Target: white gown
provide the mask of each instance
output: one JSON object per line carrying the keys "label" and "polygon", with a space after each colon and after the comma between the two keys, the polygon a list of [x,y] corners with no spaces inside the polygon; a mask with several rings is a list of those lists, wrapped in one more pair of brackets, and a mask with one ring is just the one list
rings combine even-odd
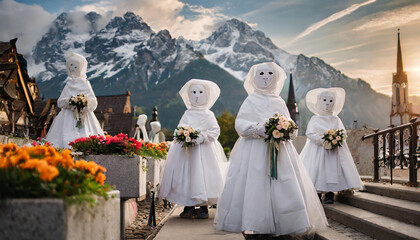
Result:
{"label": "white gown", "polygon": [[323,145],[323,140],[322,138],[325,132],[330,129],[346,129],[338,116],[313,116],[308,124],[306,134],[308,138],[300,156],[317,191],[322,192],[336,192],[348,189],[359,189],[363,187],[358,172],[347,144],[345,141],[341,147],[333,150],[326,150]]}
{"label": "white gown", "polygon": [[[79,79],[74,79],[68,81],[61,94],[57,102],[57,105],[61,110],[54,120],[46,137],[47,141],[51,142],[54,146],[62,148],[69,148],[68,143],[80,137],[87,137],[91,135],[104,135],[104,134],[96,117],[93,112],[97,106],[97,101],[91,86],[87,80]],[[69,105],[69,100],[71,96],[76,96],[79,94],[85,94],[87,97],[87,104],[83,128],[80,129],[76,127],[76,121],[74,117],[74,112]]]}
{"label": "white gown", "polygon": [[160,197],[174,203],[184,206],[191,206],[207,204],[215,204],[223,188],[223,167],[226,163],[226,158],[222,147],[217,140],[220,133],[220,129],[213,112],[207,109],[190,109],[185,112],[180,121],[178,126],[190,126],[196,130],[200,130],[204,137],[204,143],[191,147],[183,148],[181,144],[174,141],[171,146],[167,156],[166,165],[163,174],[160,189]]}
{"label": "white gown", "polygon": [[231,155],[229,168],[224,189],[218,203],[216,225],[216,229],[234,232],[249,230],[262,234],[285,235],[295,233],[302,233],[313,227],[320,229],[327,225],[326,217],[315,190],[294,146],[290,141],[281,143],[278,158],[278,179],[273,181],[267,173],[267,152],[268,144],[256,134],[255,124],[264,123],[276,113],[278,113],[290,118],[286,105],[280,96],[251,93],[243,103],[236,118],[235,126],[240,137],[236,143]]}
{"label": "white gown", "polygon": [[[81,71],[79,76],[75,76],[70,73],[69,66],[67,68],[69,72],[69,76],[66,84],[57,102],[57,105],[61,110],[54,120],[45,139],[52,143],[55,147],[66,148],[70,148],[69,143],[74,140],[81,137],[87,137],[91,135],[104,135],[103,131],[96,117],[93,112],[97,106],[97,100],[90,83],[86,78],[87,62],[83,56],[73,53],[69,53],[67,61],[69,61],[69,58],[77,59]],[[76,127],[77,120],[74,117],[74,112],[69,104],[69,99],[78,95],[79,94],[85,94],[87,98],[87,107],[83,110],[85,117],[83,127],[80,129]]]}

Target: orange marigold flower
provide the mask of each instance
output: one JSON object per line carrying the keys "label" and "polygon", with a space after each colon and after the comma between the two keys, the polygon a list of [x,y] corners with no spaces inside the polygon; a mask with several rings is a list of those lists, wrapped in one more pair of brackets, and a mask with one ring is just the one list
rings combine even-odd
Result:
{"label": "orange marigold flower", "polygon": [[33,158],[42,158],[47,155],[47,148],[41,145],[37,145],[37,146],[30,148],[28,148],[28,151]]}
{"label": "orange marigold flower", "polygon": [[30,159],[29,153],[23,149],[19,149],[16,154],[9,157],[9,160],[11,165],[14,166],[20,163],[20,162],[24,162]]}
{"label": "orange marigold flower", "polygon": [[97,175],[96,173],[95,180],[95,181],[99,183],[101,185],[103,185],[105,180],[106,180],[106,176],[102,173],[98,173]]}
{"label": "orange marigold flower", "polygon": [[39,172],[40,176],[41,179],[45,181],[50,181],[54,178],[59,174],[59,172],[57,168],[53,166],[51,166],[45,163],[46,164],[42,164],[37,167],[37,171]]}
{"label": "orange marigold flower", "polygon": [[17,145],[13,143],[7,143],[9,144],[5,144],[0,147],[0,153],[2,153],[13,152],[17,150]]}
{"label": "orange marigold flower", "polygon": [[6,157],[2,156],[0,156],[0,169],[5,168],[7,168],[9,165],[9,163]]}
{"label": "orange marigold flower", "polygon": [[56,177],[59,173],[58,169],[56,167],[48,165],[48,164],[45,160],[35,159],[31,159],[19,165],[19,167],[23,169],[35,169],[38,171],[40,178],[44,181],[50,181]]}
{"label": "orange marigold flower", "polygon": [[34,159],[30,159],[25,162],[20,164],[19,163],[19,167],[23,169],[34,169],[38,167],[38,166],[43,164],[44,160]]}

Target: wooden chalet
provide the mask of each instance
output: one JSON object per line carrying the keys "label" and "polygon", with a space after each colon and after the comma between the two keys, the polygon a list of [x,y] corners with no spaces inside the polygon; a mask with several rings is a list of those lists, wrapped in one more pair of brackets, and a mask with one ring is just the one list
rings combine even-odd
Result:
{"label": "wooden chalet", "polygon": [[12,134],[22,136],[28,136],[34,119],[34,101],[38,98],[39,94],[37,84],[35,83],[35,79],[29,77],[27,70],[27,63],[23,56],[17,52],[16,45],[17,37],[7,42],[0,42],[0,134]]}

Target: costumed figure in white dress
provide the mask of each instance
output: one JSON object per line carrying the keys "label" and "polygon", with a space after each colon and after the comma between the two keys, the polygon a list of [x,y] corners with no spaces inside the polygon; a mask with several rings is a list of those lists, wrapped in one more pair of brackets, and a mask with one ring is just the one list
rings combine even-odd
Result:
{"label": "costumed figure in white dress", "polygon": [[217,140],[220,134],[220,128],[215,117],[213,112],[208,110],[213,106],[220,94],[220,88],[213,82],[205,80],[192,79],[183,86],[179,93],[185,104],[187,109],[181,119],[178,126],[185,127],[189,126],[196,130],[200,131],[198,138],[194,140],[195,146],[183,147],[181,143],[174,141],[171,146],[167,156],[166,164],[161,182],[160,193],[161,198],[186,207],[180,216],[186,218],[193,218],[194,206],[200,206],[200,209],[195,218],[208,218],[208,212],[207,205],[217,204],[217,200],[223,188],[223,167],[226,166],[226,158],[222,146]]}
{"label": "costumed figure in white dress", "polygon": [[[305,234],[313,233],[314,227],[318,229],[326,227],[327,223],[323,208],[319,201],[315,190],[291,141],[280,142],[277,158],[277,179],[270,177],[269,164],[268,143],[264,140],[267,136],[265,132],[265,123],[276,114],[280,114],[291,120],[288,110],[284,101],[279,95],[284,84],[286,77],[284,70],[273,62],[256,64],[251,68],[244,83],[244,87],[248,94],[239,111],[235,123],[235,127],[239,137],[231,154],[229,168],[224,189],[217,206],[217,215],[215,221],[217,230],[223,230],[233,232],[242,232],[256,234],[284,235]],[[297,129],[294,134],[297,135]]]}
{"label": "costumed figure in white dress", "polygon": [[165,141],[165,136],[161,129],[161,125],[159,121],[153,121],[155,122],[150,122],[151,130],[149,135],[150,137],[150,141],[153,143],[158,144]]}
{"label": "costumed figure in white dress", "polygon": [[134,138],[139,141],[141,139],[147,142],[149,141],[149,140],[145,125],[146,125],[147,119],[147,115],[143,114],[142,114],[138,116],[138,120],[137,120]]}
{"label": "costumed figure in white dress", "polygon": [[306,132],[307,141],[300,155],[303,162],[320,198],[323,191],[325,194],[324,203],[330,204],[334,202],[334,192],[355,189],[361,189],[363,185],[347,144],[345,138],[337,137],[339,141],[342,141],[341,147],[330,149],[332,146],[323,139],[325,133],[329,130],[337,130],[342,129],[345,136],[346,134],[345,128],[341,120],[337,115],[341,112],[345,101],[345,90],[341,88],[317,88],[308,92],[306,96],[306,104],[309,110],[315,114],[309,121]]}
{"label": "costumed figure in white dress", "polygon": [[[57,105],[61,110],[54,120],[45,139],[51,143],[56,147],[65,148],[69,148],[69,143],[74,140],[81,137],[87,137],[91,135],[104,135],[104,134],[96,117],[93,112],[97,106],[97,100],[90,83],[87,79],[86,73],[87,69],[87,60],[82,56],[76,53],[68,52],[66,59],[66,63],[68,74],[66,85],[65,85],[57,102]],[[70,104],[70,98],[74,97],[83,94],[87,103],[86,106],[80,109]]]}

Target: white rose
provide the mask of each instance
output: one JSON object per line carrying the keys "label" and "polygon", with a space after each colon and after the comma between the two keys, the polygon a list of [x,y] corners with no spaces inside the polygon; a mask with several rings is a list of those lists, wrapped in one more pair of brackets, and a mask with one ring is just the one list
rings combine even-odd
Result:
{"label": "white rose", "polygon": [[340,135],[339,137],[338,135],[336,138],[337,141],[340,141],[341,139]]}
{"label": "white rose", "polygon": [[281,124],[283,129],[287,130],[289,128],[290,124],[287,120],[286,122],[284,122]]}
{"label": "white rose", "polygon": [[190,137],[186,137],[185,141],[187,142],[191,142],[191,138]]}
{"label": "white rose", "polygon": [[177,135],[182,135],[183,133],[183,129],[179,129],[177,133],[179,134]]}
{"label": "white rose", "polygon": [[184,131],[183,133],[185,137],[189,137],[190,133],[189,131]]}
{"label": "white rose", "polygon": [[332,147],[331,143],[327,141],[327,142],[324,143],[324,148],[328,150],[331,149],[332,149]]}
{"label": "white rose", "polygon": [[332,144],[335,145],[337,144],[337,140],[333,139],[335,140],[332,140]]}
{"label": "white rose", "polygon": [[279,130],[283,129],[282,128],[281,124],[279,124],[275,127]]}
{"label": "white rose", "polygon": [[333,136],[331,134],[328,138],[329,140],[333,140]]}
{"label": "white rose", "polygon": [[281,139],[283,136],[284,138],[284,135],[281,131],[279,135]]}
{"label": "white rose", "polygon": [[286,117],[282,116],[280,117],[280,121],[285,122],[287,122],[288,121]]}
{"label": "white rose", "polygon": [[280,138],[280,132],[278,130],[274,130],[272,133],[273,137],[277,139]]}

